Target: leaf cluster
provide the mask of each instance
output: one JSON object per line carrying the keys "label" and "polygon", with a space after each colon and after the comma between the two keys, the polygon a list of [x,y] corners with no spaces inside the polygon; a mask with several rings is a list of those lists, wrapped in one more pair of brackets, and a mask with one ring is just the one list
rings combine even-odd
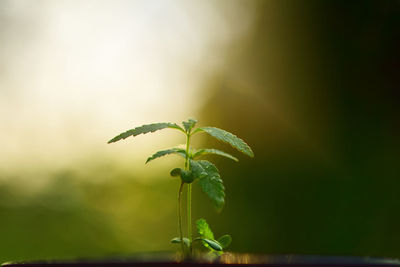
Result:
{"label": "leaf cluster", "polygon": [[[225,200],[225,189],[217,167],[209,161],[205,160],[197,160],[200,156],[212,154],[224,157],[238,162],[238,159],[230,154],[220,150],[212,148],[204,148],[196,150],[192,150],[179,148],[171,148],[164,150],[158,151],[147,159],[146,163],[161,157],[172,154],[178,155],[189,161],[189,169],[176,168],[172,170],[170,174],[175,177],[179,176],[184,183],[198,182],[203,192],[210,198],[217,209],[220,210],[224,206]],[[195,134],[203,132],[206,133],[220,141],[224,142],[230,145],[234,148],[248,156],[253,157],[254,153],[251,149],[242,139],[231,133],[215,127],[201,127],[194,129],[197,122],[194,118],[187,121],[182,122],[182,127],[174,123],[156,123],[144,125],[137,127],[122,133],[112,139],[107,143],[112,143],[124,139],[142,134],[150,133],[167,128],[178,130],[186,134],[189,138]]]}
{"label": "leaf cluster", "polygon": [[[241,139],[235,135],[224,130],[214,127],[201,127],[195,128],[197,121],[196,119],[190,119],[187,121],[182,122],[182,126],[174,123],[156,123],[144,125],[131,129],[120,134],[111,139],[108,143],[116,142],[127,138],[131,136],[134,137],[141,134],[151,133],[160,130],[169,128],[180,131],[186,135],[186,149],[178,148],[171,148],[159,151],[147,158],[146,164],[154,160],[167,155],[175,154],[184,158],[185,162],[184,168],[175,168],[171,170],[170,175],[174,177],[180,177],[181,183],[181,188],[184,183],[189,184],[196,182],[199,184],[202,190],[211,200],[217,210],[221,210],[225,203],[225,188],[217,167],[209,161],[205,160],[199,160],[198,158],[205,155],[213,154],[227,158],[237,162],[239,160],[234,156],[220,150],[212,148],[190,149],[190,140],[192,136],[198,133],[205,133],[218,140],[228,144],[240,152],[250,157],[254,156],[252,149]],[[217,239],[214,238],[214,235],[206,221],[200,218],[196,223],[199,236],[192,241],[199,241],[212,252],[219,255],[230,244],[232,239],[229,235],[224,235]],[[175,238],[170,241],[173,243],[180,243],[191,251],[191,237],[185,239],[181,233],[181,238]]]}
{"label": "leaf cluster", "polygon": [[[227,234],[222,236],[217,239],[215,239],[214,235],[211,229],[205,219],[202,218],[196,221],[197,231],[200,237],[195,238],[194,241],[200,241],[205,248],[209,249],[209,251],[217,254],[218,255],[222,254],[225,249],[231,244],[232,240],[231,236]],[[181,243],[181,239],[178,237],[176,237],[171,240],[171,243],[175,243],[177,244]],[[183,242],[185,246],[189,248],[190,242],[188,238],[183,238]]]}
{"label": "leaf cluster", "polygon": [[[167,155],[174,154],[179,155],[189,162],[187,170],[180,168],[175,168],[169,173],[174,177],[180,177],[183,183],[187,183],[198,182],[202,190],[211,200],[218,210],[223,208],[225,201],[225,189],[217,167],[209,161],[205,160],[196,160],[201,156],[212,154],[222,156],[231,160],[238,161],[236,157],[218,149],[208,148],[204,148],[196,150],[177,148],[169,148],[171,149],[162,150],[155,153],[146,160],[146,164],[156,159]],[[182,126],[172,123],[155,123],[140,126],[124,132],[111,139],[108,143],[113,143],[131,136],[134,137],[141,134],[151,133],[160,130],[168,128],[178,130],[186,134],[189,138],[198,133],[206,133],[220,141],[224,142],[230,145],[234,148],[248,156],[253,157],[254,153],[251,149],[242,139],[231,133],[215,127],[201,127],[194,129],[197,122],[194,118],[187,121],[182,122]]]}
{"label": "leaf cluster", "polygon": [[198,233],[201,236],[195,239],[196,240],[201,240],[204,247],[208,248],[211,252],[216,252],[217,254],[221,254],[231,243],[232,239],[230,235],[224,235],[220,237],[217,239],[214,238],[214,235],[211,229],[205,219],[201,218],[202,219],[197,220],[196,224]]}

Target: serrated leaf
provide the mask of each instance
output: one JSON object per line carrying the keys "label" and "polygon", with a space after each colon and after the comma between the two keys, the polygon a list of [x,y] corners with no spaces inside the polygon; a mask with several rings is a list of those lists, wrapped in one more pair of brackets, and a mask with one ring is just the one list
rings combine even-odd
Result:
{"label": "serrated leaf", "polygon": [[208,224],[205,219],[201,218],[196,221],[196,223],[197,231],[199,235],[203,238],[212,239],[214,239],[214,235]]}
{"label": "serrated leaf", "polygon": [[199,162],[199,161],[190,160],[190,168],[192,172],[194,179],[198,179],[208,175],[207,173]]}
{"label": "serrated leaf", "polygon": [[153,160],[166,155],[171,154],[177,154],[185,158],[186,158],[186,153],[184,149],[176,148],[172,148],[170,149],[159,151],[154,154],[146,160],[146,164],[147,163]]}
{"label": "serrated leaf", "polygon": [[191,165],[198,163],[204,171],[205,175],[199,178],[198,181],[201,187],[203,192],[210,198],[218,210],[221,210],[225,202],[224,197],[225,199],[225,187],[223,186],[223,182],[215,165],[210,162],[205,160],[201,160],[197,161],[191,160]]}
{"label": "serrated leaf", "polygon": [[237,162],[238,160],[237,158],[223,151],[216,149],[199,149],[201,150],[197,150],[193,155],[193,158],[195,158],[202,155],[211,154],[219,155],[233,160]]}
{"label": "serrated leaf", "polygon": [[181,127],[174,123],[152,123],[154,124],[149,124],[140,126],[122,133],[118,135],[109,141],[107,142],[110,143],[116,142],[122,139],[126,139],[127,137],[141,135],[139,134],[144,134],[157,131],[162,129],[169,128],[177,129],[183,131],[184,131]]}
{"label": "serrated leaf", "polygon": [[[181,239],[178,237],[176,237],[170,240],[172,241],[169,242],[173,243],[177,244],[175,243],[181,243]],[[188,247],[190,247],[190,243],[189,239],[184,237],[183,239],[183,243]]]}
{"label": "serrated leaf", "polygon": [[221,245],[224,250],[226,248],[231,244],[232,240],[232,239],[230,235],[224,235],[222,236],[217,240],[220,245]]}
{"label": "serrated leaf", "polygon": [[251,148],[241,139],[235,135],[231,133],[221,129],[214,127],[202,127],[195,130],[197,131],[194,132],[200,131],[198,132],[203,131],[207,133],[217,139],[221,141],[229,144],[236,149],[241,152],[251,157],[254,157],[254,154]]}
{"label": "serrated leaf", "polygon": [[221,251],[223,250],[223,246],[218,241],[214,239],[214,235],[211,229],[205,219],[201,218],[196,221],[197,230],[199,234],[201,237],[194,239],[197,240],[201,240],[204,246],[213,250],[217,251]]}
{"label": "serrated leaf", "polygon": [[190,119],[186,122],[185,121],[183,122],[182,123],[186,131],[186,132],[190,132],[190,130],[194,127],[197,122],[197,120],[192,118]]}
{"label": "serrated leaf", "polygon": [[174,177],[176,176],[180,176],[182,169],[180,168],[173,168],[175,169],[171,170],[170,175]]}

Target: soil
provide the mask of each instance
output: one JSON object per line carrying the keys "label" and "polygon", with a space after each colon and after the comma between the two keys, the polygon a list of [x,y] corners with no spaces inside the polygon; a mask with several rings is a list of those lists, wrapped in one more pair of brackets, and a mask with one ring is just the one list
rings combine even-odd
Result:
{"label": "soil", "polygon": [[362,257],[329,256],[307,255],[263,255],[227,253],[216,259],[211,259],[207,257],[200,257],[196,260],[179,262],[175,254],[140,254],[128,259],[87,260],[65,261],[44,261],[22,262],[13,262],[5,263],[1,266],[8,267],[37,267],[41,266],[48,267],[77,267],[81,266],[86,267],[117,267],[140,266],[159,266],[168,267],[185,266],[189,267],[194,266],[210,265],[217,266],[236,266],[240,265],[253,266],[278,266],[280,267],[291,266],[366,266],[370,267],[377,266],[385,267],[396,266],[400,266],[400,260],[394,259]]}

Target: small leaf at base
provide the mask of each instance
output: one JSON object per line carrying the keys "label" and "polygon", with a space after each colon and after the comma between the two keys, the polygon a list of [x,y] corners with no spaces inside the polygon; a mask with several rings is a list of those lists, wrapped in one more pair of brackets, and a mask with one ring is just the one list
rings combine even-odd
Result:
{"label": "small leaf at base", "polygon": [[202,240],[204,242],[211,248],[214,250],[218,251],[222,251],[223,250],[222,246],[217,242],[219,241],[209,239],[201,238],[197,239],[200,240]]}
{"label": "small leaf at base", "polygon": [[204,218],[201,218],[196,221],[197,232],[201,235],[200,236],[203,238],[210,239],[214,239],[214,235],[211,229],[208,224]]}
{"label": "small leaf at base", "polygon": [[[172,241],[169,242],[174,243],[181,243],[181,239],[178,237],[176,237],[170,240]],[[189,239],[184,237],[183,239],[183,243],[188,247],[190,247],[190,243]]]}
{"label": "small leaf at base", "polygon": [[232,239],[230,235],[224,235],[222,236],[217,240],[220,245],[221,245],[224,250],[226,248],[231,244],[232,240]]}

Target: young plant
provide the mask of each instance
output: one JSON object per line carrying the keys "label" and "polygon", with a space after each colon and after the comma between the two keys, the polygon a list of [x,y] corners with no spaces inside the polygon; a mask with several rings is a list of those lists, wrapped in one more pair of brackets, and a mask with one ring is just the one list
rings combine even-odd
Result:
{"label": "young plant", "polygon": [[[198,149],[196,150],[190,147],[190,143],[192,136],[198,133],[206,133],[220,141],[230,144],[234,148],[250,157],[254,156],[253,151],[244,141],[233,134],[221,129],[213,127],[201,127],[194,129],[197,122],[194,118],[182,123],[182,127],[174,123],[158,123],[143,125],[122,133],[109,141],[108,143],[112,143],[130,137],[157,131],[168,128],[174,129],[180,131],[185,135],[186,139],[185,149],[181,148],[174,148],[163,150],[157,152],[147,159],[146,163],[163,156],[171,154],[176,154],[184,158],[184,168],[174,168],[169,174],[174,177],[180,177],[180,184],[178,192],[178,219],[179,237],[173,238],[170,243],[176,243],[181,244],[182,254],[191,257],[193,253],[193,242],[200,242],[213,253],[218,255],[222,254],[224,249],[230,245],[232,238],[228,235],[224,235],[216,240],[208,224],[204,219],[200,219],[196,222],[197,230],[200,236],[193,239],[192,232],[192,217],[191,213],[192,199],[192,183],[197,182],[205,194],[211,199],[217,210],[221,210],[225,202],[225,189],[218,170],[214,164],[206,160],[197,160],[201,155],[213,154],[225,157],[238,162],[238,158],[220,150],[209,148]],[[182,224],[182,192],[185,185],[187,185],[187,236],[183,237]]]}

